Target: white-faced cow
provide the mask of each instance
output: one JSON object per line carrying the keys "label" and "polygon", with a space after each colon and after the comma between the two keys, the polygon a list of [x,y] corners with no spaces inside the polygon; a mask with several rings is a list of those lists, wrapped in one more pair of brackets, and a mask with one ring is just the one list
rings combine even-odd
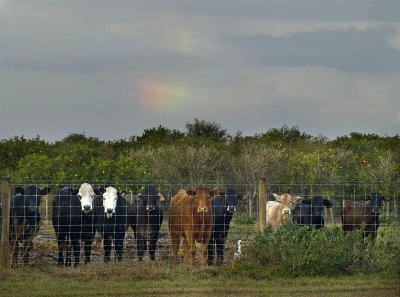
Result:
{"label": "white-faced cow", "polygon": [[221,192],[219,195],[212,197],[211,201],[213,213],[214,220],[210,239],[208,249],[208,265],[214,264],[214,260],[215,252],[216,250],[216,264],[223,264],[224,256],[224,246],[228,235],[229,227],[231,221],[234,213],[236,213],[236,208],[238,204],[239,200],[243,200],[247,199],[247,196],[240,194],[234,189],[229,189],[225,192]]}
{"label": "white-faced cow", "polygon": [[127,203],[120,193],[115,188],[110,186],[105,189],[98,189],[102,193],[102,199],[97,199],[96,204],[96,213],[97,229],[101,235],[103,240],[104,256],[104,262],[109,262],[111,259],[110,255],[111,253],[112,244],[114,244],[115,253],[117,261],[122,261],[123,242],[126,234],[128,225],[127,224],[128,213]]}
{"label": "white-faced cow", "polygon": [[59,265],[71,266],[71,249],[74,257],[74,267],[78,266],[80,261],[80,244],[84,243],[85,263],[91,262],[91,256],[92,244],[96,231],[94,205],[95,196],[100,193],[93,189],[91,185],[87,183],[83,183],[78,190],[68,186],[62,188],[53,198],[52,224],[57,237],[58,249],[58,256],[57,261]]}
{"label": "white-faced cow", "polygon": [[135,234],[138,260],[142,261],[145,251],[148,249],[150,260],[155,260],[155,255],[160,228],[163,220],[163,212],[159,202],[164,200],[163,195],[159,193],[154,186],[146,186],[137,196],[137,201],[129,207],[128,225],[131,226]]}
{"label": "white-faced cow", "polygon": [[284,221],[291,219],[292,209],[292,203],[300,197],[293,197],[287,193],[280,195],[274,193],[273,195],[276,201],[268,201],[266,204],[266,221],[267,225],[271,225],[273,230],[277,231]]}
{"label": "white-faced cow", "polygon": [[47,187],[41,190],[35,185],[28,185],[25,190],[21,187],[15,187],[15,195],[11,196],[10,209],[10,244],[15,247],[13,250],[13,263],[18,264],[18,254],[21,254],[23,258],[23,264],[28,264],[29,260],[29,254],[33,244],[32,240],[39,230],[41,218],[39,208],[41,197],[49,193],[51,189]]}
{"label": "white-faced cow", "polygon": [[186,267],[195,266],[196,242],[201,245],[201,261],[202,265],[207,265],[207,250],[213,224],[213,214],[211,204],[211,197],[219,192],[205,187],[197,187],[196,190],[190,190],[180,189],[176,195],[171,199],[169,219],[169,226],[171,235],[172,253],[172,265],[176,266],[178,261],[177,256],[180,243],[180,238],[183,237],[183,248],[184,260]]}
{"label": "white-faced cow", "polygon": [[382,201],[389,201],[392,197],[384,196],[378,193],[375,193],[369,196],[367,204],[352,201],[348,201],[343,205],[342,216],[342,227],[343,231],[352,231],[358,229],[365,225],[363,232],[364,237],[371,236],[373,240],[376,238],[378,229],[380,224],[379,218]]}

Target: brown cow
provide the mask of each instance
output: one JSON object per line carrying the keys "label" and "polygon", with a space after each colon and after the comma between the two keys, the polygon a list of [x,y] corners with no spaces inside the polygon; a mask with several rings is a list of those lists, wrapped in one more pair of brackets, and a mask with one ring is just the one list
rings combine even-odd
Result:
{"label": "brown cow", "polygon": [[342,217],[342,227],[343,231],[351,231],[362,228],[365,225],[363,232],[364,237],[371,235],[372,239],[375,239],[377,235],[377,230],[380,224],[379,219],[380,210],[382,201],[389,201],[392,197],[384,197],[378,193],[368,196],[369,201],[365,204],[353,201],[349,201],[343,204]]}
{"label": "brown cow", "polygon": [[[184,261],[187,267],[195,265],[196,242],[201,243],[201,261],[203,265],[207,265],[207,251],[213,223],[213,217],[211,203],[211,197],[219,193],[215,190],[211,190],[206,187],[197,187],[195,191],[191,190],[180,189],[176,195],[171,200],[170,206],[169,223],[172,245],[172,265],[177,265],[177,254],[179,249],[180,239],[181,235],[184,239],[183,244]],[[189,265],[189,257],[191,253],[191,261]]]}
{"label": "brown cow", "polygon": [[296,201],[300,197],[292,197],[290,194],[286,193],[281,195],[273,194],[276,200],[277,201],[268,201],[266,205],[266,221],[267,225],[271,225],[275,232],[281,226],[283,222],[289,219],[291,215],[291,210],[292,202]]}

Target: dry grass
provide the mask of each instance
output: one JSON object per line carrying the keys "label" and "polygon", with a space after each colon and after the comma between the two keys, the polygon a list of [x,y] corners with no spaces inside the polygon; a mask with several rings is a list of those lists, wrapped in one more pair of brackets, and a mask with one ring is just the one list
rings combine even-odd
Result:
{"label": "dry grass", "polygon": [[190,270],[180,267],[173,269],[164,263],[158,262],[151,263],[146,262],[124,263],[94,263],[74,269],[61,268],[51,264],[45,264],[28,268],[3,271],[0,278],[0,286],[1,296],[138,296],[264,296],[268,295],[279,296],[399,296],[400,288],[397,277],[389,277],[380,275],[331,278],[300,278],[288,279],[282,278],[258,280],[226,276],[224,267],[209,267]]}

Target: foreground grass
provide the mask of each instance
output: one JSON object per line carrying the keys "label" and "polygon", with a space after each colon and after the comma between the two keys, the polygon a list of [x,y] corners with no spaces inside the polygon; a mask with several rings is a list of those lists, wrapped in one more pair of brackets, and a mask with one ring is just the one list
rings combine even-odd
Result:
{"label": "foreground grass", "polygon": [[324,277],[306,278],[275,278],[258,280],[250,278],[231,277],[226,274],[223,268],[210,267],[187,270],[182,267],[175,269],[170,268],[163,264],[143,262],[133,262],[120,264],[107,264],[97,263],[74,269],[59,268],[52,264],[45,264],[41,266],[12,270],[3,271],[0,277],[0,288],[1,296],[134,296],[260,296],[369,296],[400,296],[400,285],[398,275],[377,275],[363,276],[365,275],[331,278]]}

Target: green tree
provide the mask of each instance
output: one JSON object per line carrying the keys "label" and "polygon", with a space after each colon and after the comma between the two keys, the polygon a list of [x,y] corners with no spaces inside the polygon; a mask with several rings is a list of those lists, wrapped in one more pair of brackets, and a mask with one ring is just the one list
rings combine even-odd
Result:
{"label": "green tree", "polygon": [[220,142],[224,142],[228,140],[228,135],[226,129],[222,129],[220,125],[219,125],[214,122],[210,122],[203,120],[198,120],[196,117],[194,121],[195,122],[186,124],[187,136],[190,138],[198,140],[203,141],[207,140]]}
{"label": "green tree", "polygon": [[143,145],[149,145],[155,147],[159,147],[165,145],[172,144],[177,141],[178,141],[184,137],[184,133],[180,132],[180,131],[175,129],[171,130],[167,128],[160,125],[158,128],[145,129],[143,134],[136,139],[137,143]]}

